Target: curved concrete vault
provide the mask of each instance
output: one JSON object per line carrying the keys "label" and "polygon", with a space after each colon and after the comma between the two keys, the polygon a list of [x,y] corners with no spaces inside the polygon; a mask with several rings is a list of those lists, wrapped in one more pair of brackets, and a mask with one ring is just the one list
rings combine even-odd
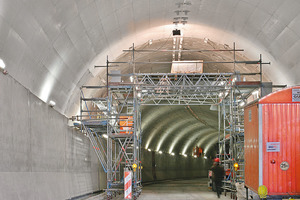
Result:
{"label": "curved concrete vault", "polygon": [[[51,100],[56,102],[55,110],[68,117],[78,114],[79,106],[80,86],[85,85],[105,85],[106,75],[104,69],[94,68],[94,65],[105,65],[107,55],[110,61],[127,61],[131,59],[130,53],[124,53],[122,49],[129,49],[134,42],[137,49],[172,49],[172,30],[177,27],[184,33],[183,49],[227,49],[233,47],[233,43],[246,51],[237,53],[237,60],[259,60],[259,54],[263,54],[264,61],[271,61],[272,65],[264,67],[264,80],[280,84],[296,85],[300,83],[300,59],[299,55],[300,47],[300,1],[296,0],[189,0],[191,6],[181,7],[176,3],[185,2],[180,0],[29,0],[0,0],[0,57],[5,63],[10,77],[44,102],[48,104]],[[211,152],[216,141],[217,113],[204,106],[191,106],[194,115],[185,107],[142,107],[143,147],[166,152],[189,153],[194,145],[203,146],[207,153]],[[197,59],[220,61],[233,59],[231,52],[214,52],[206,54],[201,52],[183,54],[182,59],[190,60]],[[171,54],[158,52],[147,54],[136,54],[136,61],[171,61]],[[138,72],[170,72],[170,65],[141,65],[136,67]],[[217,65],[209,64],[204,66],[204,72],[226,72],[234,70],[232,65]],[[189,19],[186,25],[173,25],[174,17],[179,17],[178,10]],[[257,65],[237,65],[236,69],[242,72],[257,71]],[[130,65],[123,64],[118,68],[124,73],[131,73],[132,69]],[[92,94],[94,97],[103,96],[105,91]],[[183,14],[183,8],[188,10],[188,14]]]}

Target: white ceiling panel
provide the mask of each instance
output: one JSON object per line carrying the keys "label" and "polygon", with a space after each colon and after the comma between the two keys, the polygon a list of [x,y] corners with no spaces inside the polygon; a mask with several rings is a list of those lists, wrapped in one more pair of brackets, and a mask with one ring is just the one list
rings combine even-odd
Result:
{"label": "white ceiling panel", "polygon": [[276,10],[284,3],[284,0],[262,0],[264,1],[259,1],[258,8],[271,15],[273,15]]}
{"label": "white ceiling panel", "polygon": [[[175,5],[182,0],[46,0],[0,0],[0,56],[6,62],[9,73],[36,95],[44,100],[47,95],[57,99],[60,108],[64,107],[64,111],[68,113],[66,104],[75,105],[71,100],[72,91],[76,91],[75,82],[83,83],[87,77],[91,78],[87,70],[101,61],[99,59],[108,55],[112,58],[118,57],[124,48],[128,48],[134,41],[136,45],[145,43],[150,39],[160,39],[169,37],[173,27],[173,18],[184,16],[182,12],[177,15],[175,10],[190,10],[187,15],[189,26],[184,26],[184,34],[188,37],[209,37],[221,43],[230,43],[234,41],[242,47],[246,45],[253,56],[253,52],[261,53],[261,49],[268,53],[266,57],[274,59],[275,69],[279,72],[287,68],[296,71],[299,61],[297,54],[300,50],[299,40],[300,32],[300,0],[188,0],[193,4],[189,6],[181,6]],[[270,76],[276,79],[281,78],[277,74],[270,72]],[[50,88],[48,92],[42,92],[43,88]],[[294,83],[299,83],[293,73]]]}
{"label": "white ceiling panel", "polygon": [[241,33],[242,35],[246,35],[254,38],[250,38],[253,39],[261,32],[261,30],[269,19],[270,19],[271,15],[268,14],[257,8],[256,8],[243,27],[243,29]]}
{"label": "white ceiling panel", "polygon": [[1,0],[0,3],[0,15],[8,24],[12,24],[13,21],[18,14],[21,9],[22,7],[23,9],[24,5],[21,0],[9,0],[11,1],[5,0]]}
{"label": "white ceiling panel", "polygon": [[91,29],[95,26],[96,26],[100,23],[101,23],[99,15],[99,11],[97,7],[95,2],[93,1],[86,7],[83,10],[80,15],[81,18],[86,30],[90,30]]}
{"label": "white ceiling panel", "polygon": [[89,38],[92,43],[93,47],[96,52],[100,52],[101,50],[106,48],[107,47],[107,43],[104,32],[102,26],[102,24],[97,24],[91,29],[87,32]]}
{"label": "white ceiling panel", "polygon": [[77,40],[74,44],[75,47],[81,56],[83,63],[88,63],[90,60],[91,59],[95,57],[96,55],[95,50],[94,52],[93,46],[90,40],[87,35],[83,35],[80,40]]}
{"label": "white ceiling panel", "polygon": [[114,12],[114,9],[113,4],[111,0],[107,1],[109,0],[95,0],[98,10],[99,10],[98,13],[101,19],[103,19],[110,15]]}
{"label": "white ceiling panel", "polygon": [[275,15],[283,22],[288,24],[289,23],[297,16],[299,15],[300,4],[299,0],[285,0],[281,5],[276,11],[274,14]]}
{"label": "white ceiling panel", "polygon": [[119,25],[118,20],[116,16],[115,12],[112,12],[111,14],[107,16],[103,19],[101,21],[103,29],[106,35],[107,37],[108,35],[108,34],[117,29],[119,29]]}
{"label": "white ceiling panel", "polygon": [[291,47],[296,43],[294,42],[299,40],[299,37],[291,30],[287,27],[286,27],[277,38],[273,41],[269,47],[271,52],[275,57],[279,57],[291,48]]}
{"label": "white ceiling panel", "polygon": [[287,51],[282,54],[279,58],[281,60],[285,63],[286,63],[286,67],[288,68],[292,67],[291,68],[297,65],[299,65],[300,61],[299,51],[300,47],[300,40],[297,41],[297,42],[290,47]]}
{"label": "white ceiling panel", "polygon": [[76,4],[77,4],[77,8],[80,10],[82,10],[89,6],[95,2],[94,0],[75,0]]}
{"label": "white ceiling panel", "polygon": [[299,15],[291,21],[288,25],[289,28],[293,31],[300,37],[300,24],[299,26],[300,22],[300,12]]}
{"label": "white ceiling panel", "polygon": [[72,22],[68,25],[65,29],[69,37],[73,43],[74,43],[79,40],[81,40],[82,36],[86,34],[85,28],[81,19],[80,16],[76,16],[78,17],[73,18]]}
{"label": "white ceiling panel", "polygon": [[228,30],[235,33],[240,33],[240,32],[243,28],[254,11],[255,7],[252,5],[242,1],[240,1],[237,5],[233,12],[233,15],[228,25]]}
{"label": "white ceiling panel", "polygon": [[[134,21],[132,4],[130,4],[121,8],[116,11],[116,17],[117,15],[119,25],[121,32],[122,37],[123,37],[130,34],[135,32],[135,26]],[[128,21],[132,22],[133,23],[128,23]]]}
{"label": "white ceiling panel", "polygon": [[0,28],[1,26],[0,31],[0,45],[3,46],[5,42],[6,40],[7,42],[7,38],[10,28],[6,21],[1,17],[0,18]]}

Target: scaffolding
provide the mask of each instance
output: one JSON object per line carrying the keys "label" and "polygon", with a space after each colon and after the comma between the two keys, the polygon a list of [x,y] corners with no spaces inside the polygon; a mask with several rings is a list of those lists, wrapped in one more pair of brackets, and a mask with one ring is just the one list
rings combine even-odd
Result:
{"label": "scaffolding", "polygon": [[[105,172],[107,173],[107,199],[111,199],[118,194],[122,193],[124,184],[123,173],[128,170],[133,172],[132,183],[133,199],[135,199],[140,195],[142,188],[142,178],[141,173],[142,169],[142,165],[140,157],[141,143],[143,132],[141,128],[141,105],[157,106],[164,105],[217,105],[219,114],[219,151],[218,155],[226,170],[229,169],[231,174],[228,179],[224,183],[224,188],[234,192],[234,183],[238,181],[243,181],[243,165],[244,161],[243,150],[243,107],[241,104],[246,103],[247,98],[252,94],[252,92],[261,86],[262,80],[253,82],[241,81],[241,76],[253,76],[260,75],[260,79],[262,79],[262,71],[254,73],[240,73],[235,71],[231,73],[135,73],[135,65],[142,64],[164,64],[173,62],[135,62],[134,58],[135,52],[146,53],[154,51],[169,51],[167,50],[135,50],[134,45],[131,50],[123,50],[126,52],[132,52],[132,61],[126,62],[107,62],[107,66],[94,66],[97,67],[106,67],[107,77],[107,84],[103,86],[82,86],[81,90],[80,107],[80,115],[76,118],[81,122],[80,126],[83,133],[87,135]],[[263,65],[268,63],[263,63],[262,59],[255,61],[235,61],[235,52],[244,50],[239,49],[235,49],[235,44],[233,49],[219,50],[188,50],[198,52],[223,51],[232,51],[234,55],[233,61],[213,62],[215,61],[194,61],[204,63],[231,63],[235,66],[238,63]],[[133,73],[129,74],[111,73],[108,68],[120,63],[132,65]],[[89,90],[106,90],[107,96],[103,98],[85,97],[85,92]],[[233,166],[234,162],[238,162],[240,167],[236,172]],[[171,53],[175,50],[169,50]]]}

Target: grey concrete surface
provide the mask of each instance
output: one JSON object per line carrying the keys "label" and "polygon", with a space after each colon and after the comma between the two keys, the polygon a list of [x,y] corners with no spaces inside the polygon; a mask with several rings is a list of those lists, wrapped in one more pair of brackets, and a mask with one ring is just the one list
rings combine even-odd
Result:
{"label": "grey concrete surface", "polygon": [[[161,183],[153,184],[144,186],[141,194],[138,198],[138,200],[214,200],[218,199],[216,193],[208,189],[207,178],[200,178],[202,179],[183,180],[169,181]],[[101,194],[93,197],[88,198],[87,200],[102,200],[106,199],[105,194]],[[229,200],[230,198],[228,192],[226,197],[223,192],[219,200]],[[114,200],[120,200],[124,199],[122,194],[117,196],[112,199]]]}
{"label": "grey concrete surface", "polygon": [[[67,124],[67,118],[56,111],[43,102],[8,75],[4,75],[0,73],[0,174],[0,199],[13,200],[33,200],[37,199],[50,200],[58,200],[66,199],[98,190],[105,187],[103,178],[104,174],[99,167],[98,160],[91,147],[88,138],[71,128]],[[100,183],[99,177],[101,177],[102,183]]]}

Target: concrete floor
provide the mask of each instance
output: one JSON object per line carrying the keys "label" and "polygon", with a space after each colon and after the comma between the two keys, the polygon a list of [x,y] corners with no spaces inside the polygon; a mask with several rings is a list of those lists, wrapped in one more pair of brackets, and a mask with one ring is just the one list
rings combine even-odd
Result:
{"label": "concrete floor", "polygon": [[[138,199],[139,200],[201,200],[213,200],[218,199],[216,193],[215,193],[208,189],[207,178],[201,179],[185,180],[169,181],[162,183],[148,185],[144,185],[142,193]],[[87,200],[105,199],[105,195],[102,194],[97,197],[90,198]],[[221,200],[228,200],[231,198],[228,196],[221,195]],[[123,199],[122,194],[114,198],[115,200],[119,200]]]}

